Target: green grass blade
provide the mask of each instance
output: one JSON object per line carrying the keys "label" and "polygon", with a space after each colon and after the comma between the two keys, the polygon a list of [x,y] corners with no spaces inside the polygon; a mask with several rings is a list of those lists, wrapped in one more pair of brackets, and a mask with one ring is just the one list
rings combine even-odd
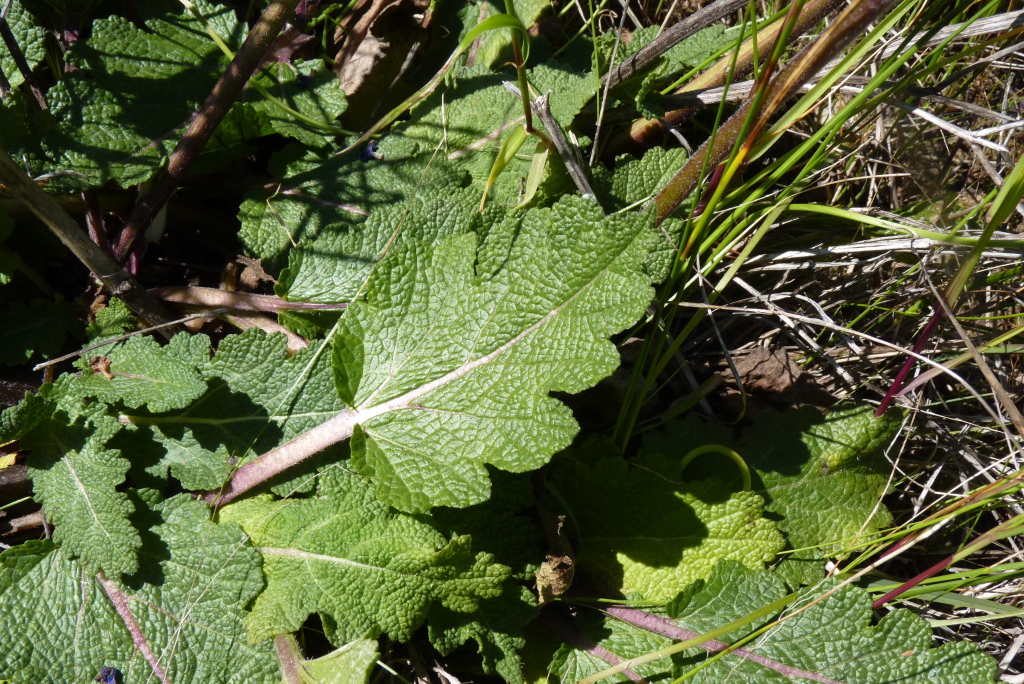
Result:
{"label": "green grass blade", "polygon": [[399,105],[393,109],[351,144],[343,150],[339,154],[349,151],[365,142],[392,123],[403,113],[428,97],[446,75],[454,66],[459,58],[472,44],[476,37],[488,31],[506,29],[513,29],[528,37],[527,29],[518,18],[507,14],[499,14],[490,17],[481,22],[467,33],[456,49],[434,77],[430,79],[427,83]]}

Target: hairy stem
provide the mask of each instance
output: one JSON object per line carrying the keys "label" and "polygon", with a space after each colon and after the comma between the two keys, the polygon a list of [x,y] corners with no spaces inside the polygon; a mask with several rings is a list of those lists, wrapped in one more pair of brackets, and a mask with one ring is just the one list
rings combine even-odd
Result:
{"label": "hairy stem", "polygon": [[[542,612],[539,621],[542,626],[555,635],[561,640],[579,650],[614,666],[622,663],[624,659],[613,652],[601,646],[589,635],[577,629],[571,622],[556,617],[547,612]],[[643,678],[631,669],[625,668],[620,672],[634,682],[645,682]]]}
{"label": "hairy stem", "polygon": [[97,576],[98,581],[114,606],[115,610],[129,632],[135,648],[139,650],[150,665],[154,674],[162,684],[171,684],[171,680],[163,670],[156,656],[150,647],[146,638],[128,606],[128,596],[124,594],[116,584],[100,572]]}
{"label": "hairy stem", "polygon": [[347,302],[329,303],[303,302],[292,302],[274,295],[263,295],[223,290],[215,288],[178,286],[162,286],[148,290],[151,294],[164,301],[191,306],[207,308],[226,308],[234,310],[266,312],[274,312],[284,310],[341,310],[347,307]]}
{"label": "hairy stem", "polygon": [[221,489],[205,493],[199,498],[208,503],[218,505],[226,504],[247,491],[330,446],[350,438],[358,419],[365,418],[349,408],[331,419],[281,446],[266,453],[238,469],[228,484]]}
{"label": "hairy stem", "polygon": [[192,121],[184,135],[170,155],[167,172],[146,195],[140,198],[129,217],[115,250],[115,259],[123,261],[152,218],[178,186],[252,75],[259,66],[299,0],[274,0],[266,9]]}
{"label": "hairy stem", "polygon": [[[665,618],[624,606],[614,606],[606,610],[610,615],[645,630],[675,639],[688,640],[699,637],[699,633],[681,628]],[[779,673],[791,679],[799,678],[826,684],[842,684],[819,673],[796,668],[760,655],[745,648],[734,648],[730,654],[750,661]],[[715,640],[702,642],[700,648],[712,652],[723,652],[733,647],[729,644]]]}
{"label": "hairy stem", "polygon": [[301,684],[300,670],[301,666],[300,662],[302,658],[298,644],[292,634],[280,634],[274,637],[274,644],[284,683],[289,684]]}
{"label": "hairy stem", "polygon": [[626,668],[636,666],[670,656],[701,645],[772,615],[779,613],[797,598],[798,594],[793,593],[736,620],[726,625],[717,628],[705,634],[686,639],[670,646],[636,657],[600,672],[589,676],[582,680],[577,684],[594,684],[622,671]]}

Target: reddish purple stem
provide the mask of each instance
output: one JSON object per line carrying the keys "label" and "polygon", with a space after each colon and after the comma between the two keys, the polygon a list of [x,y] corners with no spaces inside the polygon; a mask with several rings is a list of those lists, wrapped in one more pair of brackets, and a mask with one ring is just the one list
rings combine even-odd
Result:
{"label": "reddish purple stem", "polygon": [[[883,415],[894,399],[896,395],[902,388],[915,361],[915,357],[909,357],[897,375],[891,387],[880,404],[874,415],[877,419]],[[912,350],[916,354],[920,354],[922,350],[944,317],[944,311],[937,306],[935,311],[923,330]]]}
{"label": "reddish purple stem", "polygon": [[725,164],[719,164],[715,169],[710,178],[708,184],[693,211],[693,218],[697,218],[701,216],[706,209],[720,182],[725,168]]}
{"label": "reddish purple stem", "polygon": [[85,206],[85,214],[87,229],[89,236],[95,244],[107,254],[111,254],[111,248],[104,220],[94,191],[80,193]]}
{"label": "reddish purple stem", "polygon": [[[614,606],[606,610],[609,614],[630,624],[650,632],[681,640],[693,639],[702,636],[698,633],[681,628],[666,618],[623,606]],[[791,679],[799,678],[827,684],[843,684],[819,673],[804,670],[786,665],[743,648],[736,648],[729,653],[780,673]],[[729,644],[715,640],[709,640],[700,644],[700,648],[713,652],[720,652],[730,648]]]}
{"label": "reddish purple stem", "polygon": [[[542,612],[539,619],[542,626],[554,634],[563,641],[577,649],[602,660],[610,665],[617,665],[623,661],[621,657],[596,643],[590,636],[579,630],[570,622],[556,617],[550,614]],[[621,672],[633,682],[642,682],[646,681],[639,675],[627,668]]]}
{"label": "reddish purple stem", "polygon": [[943,560],[887,593],[873,602],[872,607],[877,609],[902,594],[916,586],[925,580],[948,568],[955,561],[955,556],[951,556]]}
{"label": "reddish purple stem", "polygon": [[130,633],[133,644],[139,650],[150,665],[157,679],[164,684],[171,684],[171,681],[160,665],[159,660],[150,647],[146,638],[140,626],[132,613],[128,604],[127,597],[114,582],[108,579],[101,572],[96,578],[107,594],[118,615]]}

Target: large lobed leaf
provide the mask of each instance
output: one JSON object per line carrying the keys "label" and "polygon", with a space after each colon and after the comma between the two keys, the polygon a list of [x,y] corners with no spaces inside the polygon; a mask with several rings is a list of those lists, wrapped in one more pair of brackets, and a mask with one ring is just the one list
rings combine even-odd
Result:
{"label": "large lobed leaf", "polygon": [[430,641],[442,655],[446,655],[471,639],[476,642],[485,672],[498,675],[511,684],[521,684],[523,680],[521,661],[518,652],[526,645],[520,629],[538,615],[534,596],[527,588],[519,586],[509,586],[500,597],[483,600],[472,614],[460,614],[442,607],[434,607],[429,616],[429,633]]}
{"label": "large lobed leaf", "polygon": [[732,492],[715,481],[683,484],[670,464],[647,461],[636,466],[619,457],[603,457],[591,465],[575,458],[562,457],[551,471],[550,486],[557,495],[559,507],[569,515],[571,532],[578,535],[577,567],[608,594],[617,595],[640,593],[645,599],[666,600],[694,581],[707,576],[718,561],[729,558],[754,569],[763,569],[785,545],[775,524],[763,516],[764,500],[754,492]]}
{"label": "large lobed leaf", "polygon": [[[165,478],[168,469],[186,487],[192,489],[217,488],[225,482],[237,463],[249,461],[253,456],[314,427],[334,416],[344,408],[334,392],[329,357],[321,343],[288,357],[284,335],[268,335],[257,328],[226,338],[215,356],[199,364],[196,371],[208,389],[185,409],[158,413],[126,410],[125,419],[133,427],[119,438],[119,445],[136,453],[136,469],[158,478]],[[150,360],[155,363],[161,358],[153,355]],[[163,352],[174,347],[174,341]]]}
{"label": "large lobed leaf", "polygon": [[349,306],[333,345],[337,392],[352,409],[340,420],[355,426],[351,443],[352,465],[362,474],[374,478],[382,501],[408,511],[422,511],[438,505],[469,506],[490,496],[485,463],[516,473],[536,469],[571,441],[578,428],[570,410],[549,393],[581,391],[610,374],[618,364],[618,353],[607,338],[634,322],[650,301],[652,290],[643,266],[654,240],[649,214],[603,218],[596,206],[577,198],[565,198],[550,209],[529,211],[493,228],[479,253],[474,235],[446,238],[436,248],[412,242],[387,254],[367,284],[365,297]]}
{"label": "large lobed leaf", "polygon": [[179,333],[166,347],[162,347],[151,337],[133,337],[110,348],[103,348],[104,357],[111,362],[104,372],[95,372],[89,366],[76,381],[76,391],[112,404],[120,402],[131,409],[146,405],[154,412],[186,407],[206,391],[206,383],[195,368],[208,357],[209,339],[204,335],[193,336]]}
{"label": "large lobed leaf", "polygon": [[[880,448],[894,435],[900,424],[898,417],[872,418],[870,406],[840,408],[823,417],[812,407],[782,413],[765,412],[737,439],[729,432],[706,425],[694,417],[673,422],[662,432],[652,432],[645,436],[644,453],[647,458],[662,456],[677,463],[693,448],[716,443],[734,447],[752,470],[755,491],[765,498],[765,510],[774,516],[790,548],[795,550],[783,563],[787,579],[795,585],[817,581],[823,574],[823,557],[850,548],[891,524],[892,517],[880,500],[885,491],[889,467],[880,456]],[[739,480],[737,467],[719,454],[703,455],[686,469],[685,481],[716,477],[736,487]]]}
{"label": "large lobed leaf", "polygon": [[21,446],[30,452],[27,464],[35,499],[44,506],[47,516],[56,526],[53,539],[62,545],[62,552],[82,559],[86,564],[98,567],[111,574],[136,571],[138,567],[136,554],[141,544],[139,533],[127,519],[134,509],[126,494],[116,489],[123,483],[129,464],[117,451],[105,445],[121,428],[117,420],[100,410],[90,411],[84,415],[72,416],[62,409],[53,410],[48,400],[43,400],[48,406],[47,415],[22,437]]}
{"label": "large lobed leaf", "polygon": [[491,562],[490,554],[471,554],[469,537],[446,538],[422,519],[397,512],[376,499],[369,482],[337,467],[321,477],[320,495],[313,499],[272,501],[253,499],[229,505],[220,512],[220,519],[241,524],[263,557],[267,584],[245,621],[251,638],[256,641],[298,629],[313,611],[321,614],[332,640],[340,644],[363,636],[384,633],[397,640],[407,641],[435,602],[459,614],[476,611],[482,599],[500,596],[502,582],[508,577],[509,569]]}

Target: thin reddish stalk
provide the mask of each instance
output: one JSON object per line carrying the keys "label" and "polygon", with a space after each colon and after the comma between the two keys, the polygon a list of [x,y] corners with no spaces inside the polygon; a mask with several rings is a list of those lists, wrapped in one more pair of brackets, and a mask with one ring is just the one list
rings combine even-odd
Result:
{"label": "thin reddish stalk", "polygon": [[127,597],[112,580],[108,580],[102,572],[97,575],[98,581],[112,603],[118,615],[130,633],[133,644],[142,654],[151,667],[155,676],[164,684],[171,684],[171,680],[163,670],[156,656],[150,647],[144,634],[128,605]]}
{"label": "thin reddish stalk", "polygon": [[955,562],[955,556],[951,556],[936,564],[877,599],[873,602],[872,607],[877,609],[929,578],[946,569]]}
{"label": "thin reddish stalk", "polygon": [[[623,662],[623,658],[601,646],[588,635],[578,629],[568,621],[558,618],[546,612],[542,612],[538,622],[546,629],[557,636],[561,640],[577,649],[595,657],[613,666]],[[633,682],[644,682],[645,680],[633,670],[626,669],[621,672]]]}
{"label": "thin reddish stalk", "polygon": [[1018,514],[984,533],[952,555],[929,568],[878,599],[873,604],[873,608],[878,608],[894,598],[904,593],[929,578],[944,570],[954,563],[999,540],[1012,536],[1018,536],[1022,531],[1022,522],[1024,522],[1024,514]]}
{"label": "thin reddish stalk", "polygon": [[[891,404],[897,394],[902,389],[907,377],[915,362],[915,357],[908,357],[896,377],[892,385],[879,405],[874,415],[877,418],[882,416]],[[920,354],[922,350],[944,317],[942,309],[936,309],[931,318],[926,325],[912,349],[914,353]]]}
{"label": "thin reddish stalk", "polygon": [[[606,610],[610,615],[642,629],[678,640],[687,640],[701,637],[699,633],[679,627],[667,619],[653,614],[623,606],[614,606]],[[731,649],[730,655],[745,659],[777,672],[791,679],[799,678],[826,684],[842,684],[819,673],[800,669],[771,659],[744,648]],[[720,652],[730,649],[732,645],[716,640],[709,640],[702,643],[699,648],[712,652]]]}

